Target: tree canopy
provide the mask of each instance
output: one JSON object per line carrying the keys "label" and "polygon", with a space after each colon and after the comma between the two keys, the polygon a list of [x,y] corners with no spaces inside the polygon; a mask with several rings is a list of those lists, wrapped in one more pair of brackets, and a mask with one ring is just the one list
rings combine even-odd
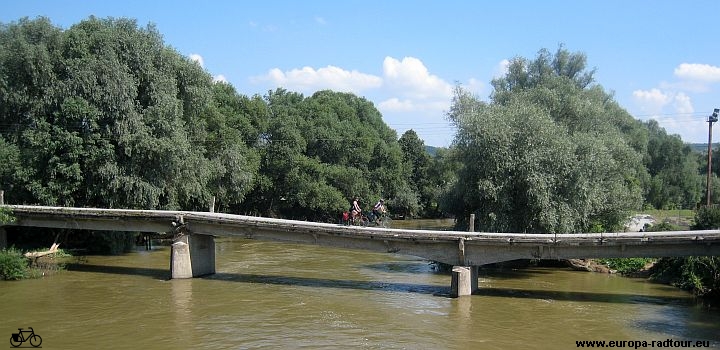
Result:
{"label": "tree canopy", "polygon": [[8,202],[79,206],[203,210],[214,196],[219,210],[327,220],[348,206],[350,196],[360,196],[367,204],[379,197],[393,197],[409,188],[396,133],[387,126],[371,102],[351,94],[321,91],[309,97],[281,89],[250,97],[239,95],[231,85],[212,81],[212,77],[197,64],[166,45],[152,24],[141,29],[134,20],[89,18],[65,30],[55,27],[45,18],[0,25],[0,162],[0,188],[5,189]]}
{"label": "tree canopy", "polygon": [[450,210],[461,219],[476,213],[477,227],[487,231],[563,233],[615,228],[624,220],[629,210],[639,208],[643,201],[641,184],[645,174],[641,155],[633,145],[627,131],[641,127],[634,119],[621,109],[601,87],[592,84],[592,71],[586,71],[584,55],[568,53],[562,46],[553,56],[543,49],[535,60],[514,59],[506,76],[492,81],[495,88],[490,103],[484,103],[458,86],[448,118],[459,128],[454,144],[463,165],[458,175],[458,181],[451,193],[456,206]]}
{"label": "tree canopy", "polygon": [[513,58],[506,75],[493,80],[489,103],[457,87],[448,116],[458,130],[453,146],[430,157],[416,132],[410,129],[399,138],[370,101],[346,92],[320,91],[308,96],[278,88],[263,95],[243,96],[227,83],[217,82],[200,66],[167,45],[154,25],[138,26],[135,20],[91,17],[67,29],[56,28],[46,17],[0,25],[0,184],[8,202],[51,205],[204,210],[212,197],[220,211],[327,221],[349,206],[349,198],[359,196],[365,207],[384,197],[391,211],[410,216],[456,216],[462,225],[469,213],[476,213],[478,227],[485,230],[531,232],[573,232],[616,228],[628,211],[644,204],[659,208],[693,207],[700,198],[702,163],[677,136],[667,134],[657,123],[634,120],[594,79],[594,69],[588,69],[585,54],[569,52],[561,45],[555,53],[542,49],[535,59]]}

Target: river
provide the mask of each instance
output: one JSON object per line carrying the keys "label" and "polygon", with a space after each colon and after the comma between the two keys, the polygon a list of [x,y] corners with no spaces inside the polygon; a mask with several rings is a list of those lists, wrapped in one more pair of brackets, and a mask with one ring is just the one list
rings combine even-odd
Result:
{"label": "river", "polygon": [[142,249],[120,256],[90,256],[66,270],[40,279],[0,282],[0,328],[7,342],[16,329],[32,327],[42,338],[42,349],[417,349],[577,349],[576,341],[592,340],[609,341],[702,341],[714,348],[720,347],[720,311],[699,304],[690,294],[668,286],[612,275],[548,268],[481,270],[478,295],[449,299],[450,275],[435,271],[428,262],[408,256],[229,238],[216,239],[217,275],[187,280],[169,280],[169,247],[157,246],[148,252]]}

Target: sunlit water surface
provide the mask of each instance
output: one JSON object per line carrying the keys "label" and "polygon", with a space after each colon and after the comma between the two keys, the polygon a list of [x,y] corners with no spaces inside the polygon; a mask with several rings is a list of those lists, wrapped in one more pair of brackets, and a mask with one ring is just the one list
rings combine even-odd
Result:
{"label": "sunlit water surface", "polygon": [[217,275],[187,280],[169,280],[169,247],[154,247],[152,251],[139,250],[122,256],[93,256],[63,272],[40,279],[0,283],[0,329],[8,340],[19,328],[31,327],[43,338],[43,349],[299,349],[571,349],[581,340],[705,340],[717,349],[720,343],[720,311],[698,304],[690,294],[671,287],[613,275],[544,268],[513,270],[481,270],[479,295],[449,299],[450,275],[435,271],[428,262],[408,256],[236,239],[216,239]]}

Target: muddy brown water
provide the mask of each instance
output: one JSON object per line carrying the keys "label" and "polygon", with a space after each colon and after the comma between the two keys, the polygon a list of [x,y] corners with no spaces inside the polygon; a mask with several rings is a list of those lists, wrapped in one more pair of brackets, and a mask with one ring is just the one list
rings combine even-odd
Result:
{"label": "muddy brown water", "polygon": [[720,311],[697,302],[691,295],[676,288],[620,276],[548,268],[481,270],[478,295],[449,299],[450,275],[435,271],[428,262],[410,256],[226,238],[216,240],[217,275],[187,280],[169,280],[169,247],[157,246],[150,251],[140,250],[120,256],[93,256],[65,271],[39,279],[0,283],[0,334],[5,331],[6,347],[16,329],[32,327],[42,338],[43,349],[496,349],[577,349],[576,341],[652,341],[679,340],[706,341],[713,348],[720,348]]}

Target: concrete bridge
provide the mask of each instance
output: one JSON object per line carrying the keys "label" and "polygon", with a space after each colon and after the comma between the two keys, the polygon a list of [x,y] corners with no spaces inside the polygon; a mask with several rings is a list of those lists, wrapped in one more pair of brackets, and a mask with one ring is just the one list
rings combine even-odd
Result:
{"label": "concrete bridge", "polygon": [[[468,232],[396,229],[351,226],[205,212],[112,209],[6,205],[12,211],[16,221],[5,226],[16,226],[142,232],[172,232],[176,233],[171,254],[171,278],[189,278],[215,273],[215,253],[214,236],[230,236],[261,240],[298,243],[411,255],[453,266],[451,286],[453,296],[469,295],[477,289],[477,267],[485,264],[520,259],[554,259],[591,258],[711,256],[720,255],[720,230],[624,233],[536,234]],[[0,243],[6,234],[0,225]]]}

